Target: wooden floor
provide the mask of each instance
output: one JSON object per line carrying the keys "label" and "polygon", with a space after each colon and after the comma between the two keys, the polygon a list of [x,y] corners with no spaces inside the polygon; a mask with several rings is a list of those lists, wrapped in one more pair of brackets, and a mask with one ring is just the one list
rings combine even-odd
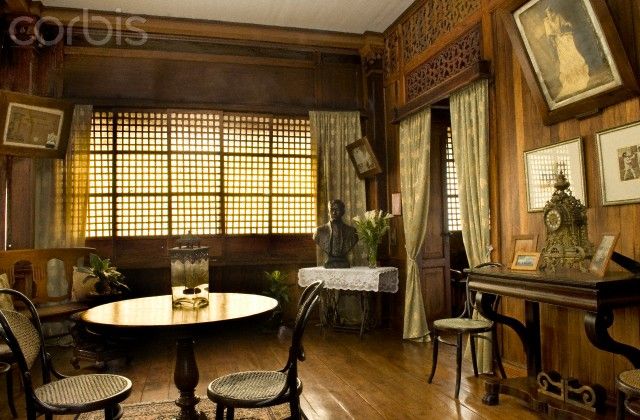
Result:
{"label": "wooden floor", "polygon": [[[305,338],[306,361],[300,364],[300,375],[303,381],[302,408],[310,419],[503,419],[525,420],[540,418],[514,399],[502,396],[500,406],[489,407],[482,404],[483,378],[473,378],[469,360],[464,363],[462,387],[459,401],[454,400],[455,364],[453,349],[443,345],[434,384],[427,384],[427,377],[431,367],[431,345],[407,342],[386,330],[375,330],[359,340],[356,334],[333,331],[322,332],[318,326],[308,326]],[[237,326],[232,329],[216,330],[197,340],[196,350],[200,373],[200,383],[197,389],[197,395],[206,395],[206,384],[216,376],[239,370],[280,368],[286,360],[289,338],[259,331],[254,328]],[[123,362],[109,363],[109,370],[129,377],[133,382],[133,391],[127,402],[134,402],[175,399],[177,395],[172,376],[175,351],[174,344],[166,338],[158,337],[138,344],[132,351],[134,361],[128,366]],[[69,365],[70,349],[59,347],[52,349],[57,366],[66,374],[79,373]],[[1,402],[0,419],[10,419],[5,400],[4,380],[1,380],[0,395]],[[24,396],[16,391],[16,399],[20,414],[24,419]],[[80,372],[93,372],[85,362]]]}

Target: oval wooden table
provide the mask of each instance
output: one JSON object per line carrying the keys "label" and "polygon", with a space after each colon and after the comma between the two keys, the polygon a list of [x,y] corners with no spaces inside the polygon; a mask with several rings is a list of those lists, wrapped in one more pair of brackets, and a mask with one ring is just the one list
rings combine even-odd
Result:
{"label": "oval wooden table", "polygon": [[194,395],[199,378],[199,374],[194,353],[194,338],[206,332],[207,326],[233,320],[264,314],[275,309],[278,301],[268,297],[250,294],[226,293],[209,293],[209,306],[199,309],[173,308],[170,295],[158,296],[125,300],[101,305],[90,309],[82,313],[81,318],[92,330],[113,335],[129,335],[157,330],[165,334],[169,332],[176,336],[177,350],[174,374],[174,382],[180,394],[175,404],[181,409],[176,418],[182,420],[189,420],[207,418],[203,413],[199,413],[195,408],[200,399]]}

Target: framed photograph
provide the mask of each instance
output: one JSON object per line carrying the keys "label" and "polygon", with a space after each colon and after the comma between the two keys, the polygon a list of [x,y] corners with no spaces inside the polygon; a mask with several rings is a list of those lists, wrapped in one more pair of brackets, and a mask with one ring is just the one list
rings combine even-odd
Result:
{"label": "framed photograph", "polygon": [[70,131],[73,111],[73,105],[65,101],[5,91],[0,91],[0,127],[1,131],[0,146],[0,154],[33,157],[64,158]]}
{"label": "framed photograph", "polygon": [[605,0],[581,0],[569,1],[547,0],[529,0],[511,13],[502,12],[502,19],[537,105],[540,109],[545,123],[551,124],[574,117],[588,116],[604,107],[633,96],[639,87]]}
{"label": "framed photograph", "polygon": [[600,242],[600,243],[594,253],[589,266],[589,271],[602,278],[605,275],[610,259],[615,247],[619,234],[609,233],[604,233]]}
{"label": "framed photograph", "polygon": [[363,137],[346,146],[347,151],[352,162],[355,168],[359,178],[363,179],[366,178],[371,177],[382,172],[380,165],[368,141],[367,137]]}
{"label": "framed photograph", "polygon": [[545,205],[555,191],[554,184],[557,175],[562,172],[570,183],[569,188],[573,195],[587,206],[582,143],[581,137],[525,152],[524,157],[528,212],[542,211]]}
{"label": "framed photograph", "polygon": [[603,205],[614,205],[640,202],[640,122],[630,124],[597,133],[596,140],[599,157],[602,198]]}
{"label": "framed photograph", "polygon": [[529,235],[513,235],[514,247],[514,253],[513,251],[514,258],[517,253],[522,252],[536,252],[537,250],[538,234],[531,234]]}
{"label": "framed photograph", "polygon": [[513,270],[535,271],[537,270],[541,254],[538,252],[521,252],[523,251],[515,253],[511,268]]}

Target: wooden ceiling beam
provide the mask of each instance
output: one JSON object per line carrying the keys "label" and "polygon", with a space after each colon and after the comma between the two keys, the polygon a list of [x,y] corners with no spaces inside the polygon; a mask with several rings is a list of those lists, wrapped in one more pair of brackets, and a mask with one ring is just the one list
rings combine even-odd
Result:
{"label": "wooden ceiling beam", "polygon": [[[273,43],[274,44],[338,48],[347,50],[358,51],[365,45],[365,37],[371,37],[371,32],[367,35],[315,30],[290,28],[248,24],[161,17],[140,15],[144,20],[136,20],[132,22],[133,26],[150,34],[200,37],[205,38]],[[123,23],[127,18],[139,15],[120,14],[109,12],[90,12],[95,16],[101,16],[100,21],[89,19],[88,23],[83,21],[87,16],[79,9],[57,8],[44,6],[41,15],[58,19],[64,24],[68,24],[73,21],[76,28],[85,27],[96,29],[105,29],[104,19],[114,27],[124,27]],[[16,1],[28,1],[26,0],[12,0]]]}

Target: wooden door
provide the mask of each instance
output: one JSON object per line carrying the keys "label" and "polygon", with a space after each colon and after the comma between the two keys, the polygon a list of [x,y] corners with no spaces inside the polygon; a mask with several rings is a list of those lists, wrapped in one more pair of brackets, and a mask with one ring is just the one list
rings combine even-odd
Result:
{"label": "wooden door", "polygon": [[450,125],[449,112],[444,110],[432,110],[430,188],[430,204],[425,242],[422,249],[422,256],[420,260],[422,293],[428,323],[431,324],[435,319],[450,317],[451,311],[450,263],[449,254],[449,238],[445,221],[446,203],[446,197],[444,191],[444,153],[447,137],[447,129]]}

